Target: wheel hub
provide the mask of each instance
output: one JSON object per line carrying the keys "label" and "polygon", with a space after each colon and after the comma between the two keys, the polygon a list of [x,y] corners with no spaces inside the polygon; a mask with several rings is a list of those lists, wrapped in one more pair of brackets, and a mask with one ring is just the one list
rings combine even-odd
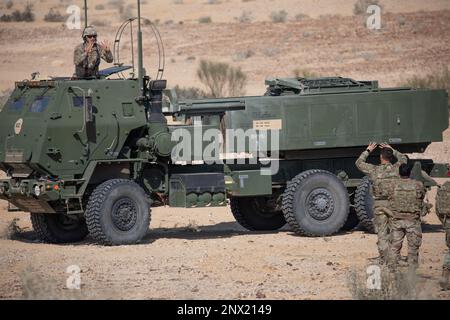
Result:
{"label": "wheel hub", "polygon": [[135,202],[128,198],[124,198],[117,201],[114,205],[112,209],[112,220],[114,224],[119,230],[124,231],[128,231],[133,228],[136,223],[137,219],[137,208]]}
{"label": "wheel hub", "polygon": [[330,217],[334,210],[334,199],[331,193],[327,189],[319,188],[312,191],[307,198],[306,203],[308,214],[312,217],[317,220],[324,220]]}

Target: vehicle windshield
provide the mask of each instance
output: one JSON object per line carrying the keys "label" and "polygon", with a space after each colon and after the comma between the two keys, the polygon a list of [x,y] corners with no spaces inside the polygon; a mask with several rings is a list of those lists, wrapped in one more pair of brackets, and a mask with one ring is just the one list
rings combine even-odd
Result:
{"label": "vehicle windshield", "polygon": [[30,107],[30,112],[37,113],[44,112],[47,107],[49,103],[50,97],[46,96],[42,97],[37,97],[33,102]]}

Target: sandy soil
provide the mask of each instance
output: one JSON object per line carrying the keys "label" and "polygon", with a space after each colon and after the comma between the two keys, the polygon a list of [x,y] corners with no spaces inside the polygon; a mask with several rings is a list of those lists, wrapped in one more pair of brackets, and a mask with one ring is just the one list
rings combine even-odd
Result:
{"label": "sandy soil", "polygon": [[[15,217],[19,218],[18,226],[24,229],[17,240],[0,239],[0,298],[67,298],[98,299],[105,298],[128,299],[254,299],[258,298],[277,299],[353,299],[349,289],[349,278],[354,271],[362,279],[370,262],[366,259],[376,256],[376,236],[360,231],[339,234],[332,237],[316,238],[299,237],[287,230],[271,233],[258,233],[245,231],[235,223],[228,209],[199,209],[185,210],[169,208],[153,209],[151,228],[141,245],[114,247],[101,247],[89,240],[73,245],[54,245],[39,243],[31,229],[27,214],[5,212],[6,203],[0,203],[0,227],[4,230]],[[418,271],[419,279],[417,286],[420,298],[449,299],[450,293],[440,291],[437,282],[441,272],[442,257],[445,251],[444,234],[436,217],[430,214],[424,227],[424,243],[421,250],[421,265]],[[66,289],[67,269],[71,265],[78,265],[81,269],[81,290],[74,292]]]}
{"label": "sandy soil", "polygon": [[[270,233],[247,232],[235,223],[229,208],[184,210],[171,208],[157,208],[153,210],[151,226],[142,244],[133,246],[111,247],[98,246],[89,239],[75,245],[53,245],[37,242],[27,214],[6,212],[7,204],[0,201],[0,298],[42,298],[197,299],[343,299],[352,298],[349,288],[349,277],[353,271],[360,277],[365,277],[368,258],[376,256],[376,237],[360,230],[322,238],[298,237],[288,230]],[[200,59],[229,62],[241,67],[249,77],[247,94],[259,94],[264,91],[263,80],[269,76],[289,76],[297,68],[325,75],[340,75],[363,79],[378,79],[384,87],[397,85],[412,75],[430,72],[441,66],[450,64],[450,5],[447,0],[419,1],[384,0],[383,28],[377,32],[366,30],[360,17],[352,17],[352,1],[305,0],[300,7],[290,0],[276,1],[265,0],[251,1],[231,0],[212,5],[204,1],[183,0],[183,4],[165,0],[149,0],[144,6],[144,15],[161,21],[160,30],[166,46],[166,76],[170,85],[199,86],[194,74]],[[43,23],[42,17],[52,5],[63,9],[69,1],[62,4],[47,0],[36,5],[38,21],[32,24],[0,23],[0,91],[11,88],[13,82],[29,77],[31,72],[39,70],[42,75],[71,75],[72,48],[79,42],[80,30],[68,31],[59,24]],[[419,298],[450,299],[450,294],[439,291],[437,283],[445,250],[444,235],[436,216],[432,212],[426,219],[418,284]],[[96,20],[106,20],[107,26],[98,28],[102,37],[112,40],[118,23],[117,9],[106,5],[106,10],[95,10],[90,16]],[[450,130],[446,130],[444,142],[431,145],[423,156],[450,162]],[[67,269],[71,264],[81,267],[81,291],[72,292],[66,289]],[[153,73],[156,57],[149,31],[145,29],[147,69]],[[268,17],[272,11],[285,9],[289,12],[288,23],[271,24]],[[254,22],[249,24],[237,23],[234,18],[240,16],[244,10],[250,11]],[[8,239],[8,228],[16,217],[20,231],[14,240]],[[197,19],[202,16],[211,16],[213,24],[198,24]],[[296,22],[292,17],[302,12],[313,18]],[[107,1],[92,1],[93,6]]]}

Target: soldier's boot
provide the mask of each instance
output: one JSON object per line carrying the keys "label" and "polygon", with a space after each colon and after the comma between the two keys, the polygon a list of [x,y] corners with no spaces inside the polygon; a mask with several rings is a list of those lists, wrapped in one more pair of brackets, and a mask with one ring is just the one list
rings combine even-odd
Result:
{"label": "soldier's boot", "polygon": [[441,278],[439,282],[440,286],[441,286],[442,290],[450,290],[450,270],[448,269],[443,269],[442,277]]}

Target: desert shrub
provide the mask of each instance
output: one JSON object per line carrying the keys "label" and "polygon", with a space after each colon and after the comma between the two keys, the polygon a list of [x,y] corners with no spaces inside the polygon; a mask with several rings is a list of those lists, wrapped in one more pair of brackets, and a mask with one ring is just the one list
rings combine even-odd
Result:
{"label": "desert shrub", "polygon": [[275,12],[275,11],[271,13],[270,17],[272,21],[272,22],[277,23],[282,23],[286,22],[288,14],[285,10],[280,10],[282,11]]}
{"label": "desert shrub", "polygon": [[218,4],[222,3],[221,2],[220,0],[208,0],[207,3],[211,5]]}
{"label": "desert shrub", "polygon": [[29,22],[31,22],[35,20],[35,16],[33,11],[33,7],[31,4],[27,4],[27,5],[24,10],[21,14],[22,21]]}
{"label": "desert shrub", "polygon": [[44,21],[51,22],[63,22],[66,20],[66,16],[63,15],[58,11],[51,8],[44,18]]}
{"label": "desert shrub", "polygon": [[297,78],[316,78],[320,76],[320,75],[316,73],[305,69],[300,69],[298,68],[293,70],[293,75]]}
{"label": "desert shrub", "polygon": [[35,20],[35,16],[33,10],[33,6],[30,4],[28,4],[23,11],[17,10],[16,10],[9,15],[5,14],[0,17],[0,21],[3,22],[32,22]]}
{"label": "desert shrub", "polygon": [[[404,86],[418,88],[441,89],[445,89],[450,93],[450,71],[448,66],[443,66],[442,68],[431,73],[426,75],[419,75],[421,76],[416,75],[406,80],[407,81],[401,85]],[[450,105],[450,97],[449,99],[449,107]]]}
{"label": "desert shrub", "polygon": [[199,88],[195,87],[181,87],[177,85],[172,89],[174,89],[176,93],[179,100],[193,99],[207,98],[208,96],[204,91]]}
{"label": "desert shrub", "polygon": [[100,10],[98,11],[102,10],[105,10],[105,6],[103,4],[99,4],[95,6],[95,10]]}
{"label": "desert shrub", "polygon": [[183,0],[173,0],[173,3],[176,4],[184,4]]}
{"label": "desert shrub", "polygon": [[370,5],[377,5],[381,7],[382,7],[379,2],[378,0],[359,0],[354,4],[353,13],[356,15],[362,15],[367,13],[367,10]]}
{"label": "desert shrub", "polygon": [[245,88],[247,81],[247,77],[240,68],[233,67],[226,63],[216,62],[201,60],[197,72],[197,76],[207,89],[207,94],[212,97],[236,96],[245,94]]}
{"label": "desert shrub", "polygon": [[198,20],[199,23],[211,23],[212,21],[211,17],[207,16],[203,16],[205,17],[200,17]]}
{"label": "desert shrub", "polygon": [[250,11],[243,11],[241,15],[239,17],[235,17],[235,20],[241,23],[249,23],[253,20],[252,15]]}
{"label": "desert shrub", "polygon": [[124,4],[124,0],[109,0],[106,4],[112,8],[120,9],[118,8],[124,5]]}

